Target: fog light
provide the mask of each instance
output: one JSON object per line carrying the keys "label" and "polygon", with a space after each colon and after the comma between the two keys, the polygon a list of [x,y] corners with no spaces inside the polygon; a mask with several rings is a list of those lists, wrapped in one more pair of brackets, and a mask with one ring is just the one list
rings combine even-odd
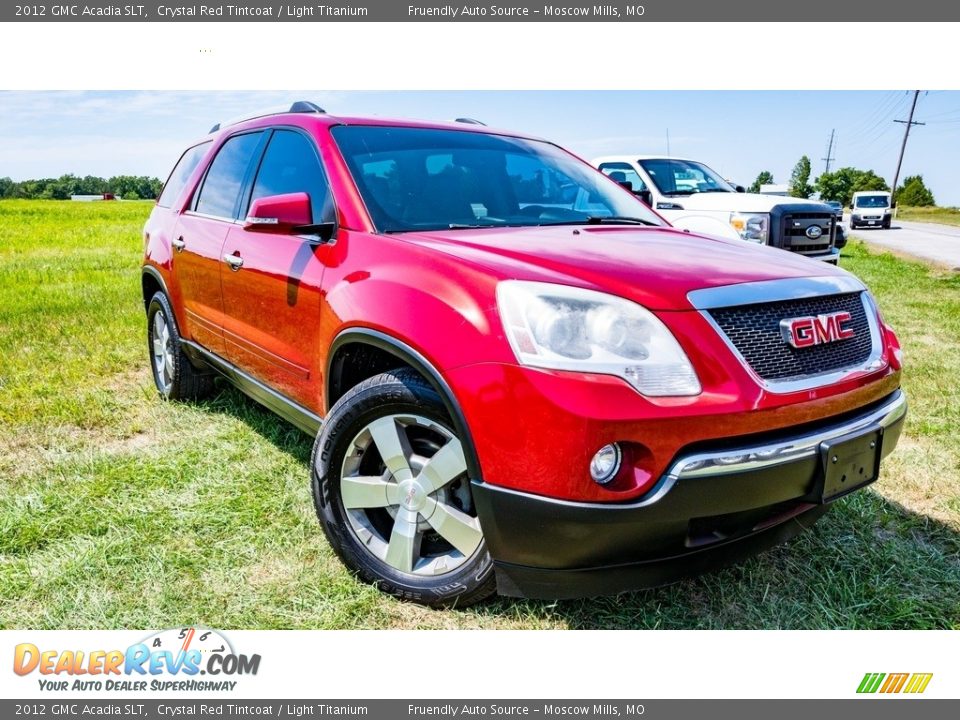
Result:
{"label": "fog light", "polygon": [[590,463],[590,472],[593,480],[599,484],[604,485],[608,483],[616,476],[621,464],[621,451],[619,445],[612,443],[604,446],[595,454]]}

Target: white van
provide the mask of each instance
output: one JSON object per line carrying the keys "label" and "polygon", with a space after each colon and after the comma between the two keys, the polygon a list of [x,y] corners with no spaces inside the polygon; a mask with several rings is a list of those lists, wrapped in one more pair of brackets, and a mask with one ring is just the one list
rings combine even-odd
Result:
{"label": "white van", "polygon": [[709,167],[696,161],[669,157],[631,155],[601,157],[591,161],[597,168],[629,189],[675,226],[695,232],[765,244],[836,264],[845,239],[831,207],[815,201],[744,192],[743,187],[732,185]]}
{"label": "white van", "polygon": [[891,193],[884,191],[865,191],[853,193],[851,208],[850,229],[854,229],[858,227],[880,227],[884,229],[890,229],[892,217]]}

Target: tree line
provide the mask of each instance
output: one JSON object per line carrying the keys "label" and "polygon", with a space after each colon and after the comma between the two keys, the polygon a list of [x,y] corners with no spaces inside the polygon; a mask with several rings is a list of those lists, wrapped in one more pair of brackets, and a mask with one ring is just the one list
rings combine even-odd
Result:
{"label": "tree line", "polygon": [[154,177],[121,175],[108,178],[89,176],[81,177],[70,174],[55,178],[49,178],[19,181],[15,181],[8,177],[0,177],[0,198],[48,199],[59,200],[69,199],[71,195],[98,195],[109,193],[126,200],[147,199],[155,199],[159,194],[163,185],[162,181]]}
{"label": "tree line", "polygon": [[[820,200],[841,202],[845,206],[850,206],[854,192],[875,191],[891,191],[888,183],[871,169],[866,170],[850,167],[844,167],[832,172],[822,174],[811,184],[811,160],[804,154],[793,169],[789,183],[789,193],[792,197],[809,198],[816,192]],[[897,188],[896,197],[897,204],[912,207],[928,207],[936,204],[931,190],[925,185],[922,175],[913,175],[905,178],[902,185]],[[749,188],[749,192],[759,192],[761,185],[774,183],[773,174],[764,169]]]}

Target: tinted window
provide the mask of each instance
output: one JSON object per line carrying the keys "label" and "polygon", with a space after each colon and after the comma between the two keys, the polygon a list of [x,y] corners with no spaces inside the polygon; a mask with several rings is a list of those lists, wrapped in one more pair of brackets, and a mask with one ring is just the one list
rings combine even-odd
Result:
{"label": "tinted window", "polygon": [[663,195],[688,195],[700,192],[735,192],[735,188],[709,168],[701,163],[676,159],[640,159],[639,163],[647,173]]}
{"label": "tinted window", "polygon": [[163,207],[170,207],[180,194],[195,169],[208,149],[209,143],[204,143],[187,150],[181,157],[169,177],[156,203]]}
{"label": "tinted window", "polygon": [[639,192],[647,189],[645,183],[637,172],[630,164],[622,162],[610,162],[601,164],[599,168],[602,172],[612,179],[620,183],[630,183],[632,192]]}
{"label": "tinted window", "polygon": [[631,216],[661,224],[648,208],[585,163],[545,142],[470,131],[362,126],[338,126],[331,131],[378,230],[398,232],[427,229],[461,229],[496,226],[524,226],[583,223],[596,216]]}
{"label": "tinted window", "polygon": [[273,134],[266,151],[252,192],[251,201],[263,197],[305,191],[311,199],[313,221],[317,223],[333,219],[332,202],[325,177],[312,142],[301,134],[293,131],[279,130]]}
{"label": "tinted window", "polygon": [[889,204],[889,197],[885,195],[868,195],[856,198],[855,202],[857,208],[886,208]]}
{"label": "tinted window", "polygon": [[262,133],[249,133],[230,138],[221,148],[212,163],[203,184],[195,209],[199,213],[231,219],[235,217],[241,187],[252,157],[260,142]]}

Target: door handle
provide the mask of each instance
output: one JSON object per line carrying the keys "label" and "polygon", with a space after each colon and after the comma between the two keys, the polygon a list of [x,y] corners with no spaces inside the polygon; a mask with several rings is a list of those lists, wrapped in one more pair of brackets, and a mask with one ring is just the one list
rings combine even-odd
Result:
{"label": "door handle", "polygon": [[243,263],[243,259],[239,255],[225,254],[223,257],[224,262],[231,266],[230,267],[232,271],[237,271],[242,267]]}
{"label": "door handle", "polygon": [[176,251],[180,252],[185,248],[186,244],[182,236],[175,240],[171,241],[171,244]]}

